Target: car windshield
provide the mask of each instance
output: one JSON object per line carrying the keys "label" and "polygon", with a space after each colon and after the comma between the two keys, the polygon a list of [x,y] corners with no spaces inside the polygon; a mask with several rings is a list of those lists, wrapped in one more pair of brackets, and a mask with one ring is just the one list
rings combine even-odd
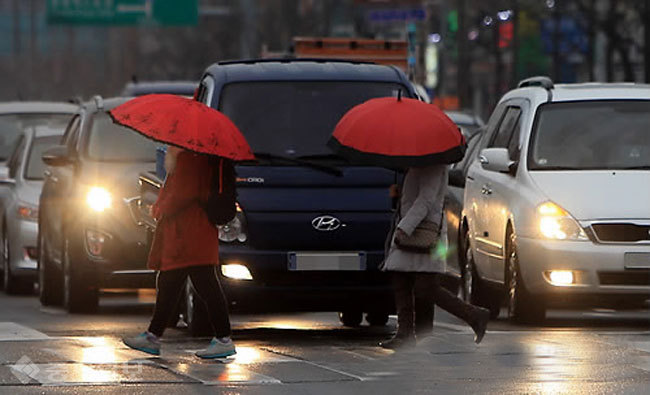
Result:
{"label": "car windshield", "polygon": [[21,114],[0,114],[0,161],[6,161],[12,152],[18,137],[27,128],[43,126],[50,129],[64,131],[73,114],[30,113],[25,113]]}
{"label": "car windshield", "polygon": [[613,170],[650,168],[650,101],[640,100],[620,100],[616,101],[597,101],[544,104],[538,111],[535,129],[530,147],[529,166],[530,170]]}
{"label": "car windshield", "polygon": [[95,115],[93,121],[87,147],[87,152],[89,159],[99,161],[138,162],[154,162],[156,159],[156,151],[157,143],[125,127],[120,126],[114,123],[107,114],[102,112]]}
{"label": "car windshield", "polygon": [[57,135],[49,136],[38,137],[34,139],[31,145],[29,154],[28,155],[27,165],[24,172],[24,178],[28,180],[42,180],[46,166],[42,159],[43,152],[50,147],[59,143],[61,139],[61,136]]}
{"label": "car windshield", "polygon": [[372,98],[391,96],[397,96],[400,89],[405,92],[405,87],[397,83],[340,81],[314,82],[284,81],[286,82],[257,82],[233,83],[226,86],[220,98],[220,110],[232,119],[242,132],[254,151],[292,157],[331,158],[332,152],[327,148],[326,144],[340,118],[351,108]]}

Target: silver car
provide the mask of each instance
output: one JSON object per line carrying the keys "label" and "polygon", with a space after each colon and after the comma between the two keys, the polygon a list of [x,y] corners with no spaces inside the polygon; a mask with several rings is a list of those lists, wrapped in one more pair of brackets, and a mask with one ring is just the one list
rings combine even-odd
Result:
{"label": "silver car", "polygon": [[4,176],[0,184],[0,188],[6,190],[0,201],[0,221],[1,225],[0,244],[0,258],[3,269],[3,284],[6,292],[12,294],[32,292],[37,273],[38,204],[42,186],[45,167],[41,157],[44,150],[59,143],[64,130],[58,128],[36,127],[28,129],[18,136],[16,146],[5,167],[0,167],[0,176]]}
{"label": "silver car", "polygon": [[538,77],[524,81],[501,99],[488,123],[485,137],[479,146],[477,158],[469,168],[464,195],[464,227],[466,234],[466,284],[473,302],[485,305],[497,314],[503,295],[508,306],[509,318],[521,322],[534,322],[544,320],[546,307],[588,306],[639,307],[650,295],[650,116],[650,85],[632,84],[576,84],[556,85],[548,78]]}

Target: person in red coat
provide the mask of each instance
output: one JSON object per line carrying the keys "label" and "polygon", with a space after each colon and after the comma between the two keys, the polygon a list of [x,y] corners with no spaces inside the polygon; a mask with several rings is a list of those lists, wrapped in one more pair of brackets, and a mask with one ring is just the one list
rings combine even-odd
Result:
{"label": "person in red coat", "polygon": [[207,203],[210,193],[214,168],[212,158],[174,147],[169,147],[166,156],[165,166],[168,172],[167,178],[152,209],[152,214],[157,223],[148,263],[149,269],[158,270],[156,306],[148,331],[133,338],[124,339],[124,343],[129,347],[155,355],[160,355],[160,345],[159,338],[163,335],[166,325],[170,320],[187,278],[189,277],[199,297],[205,305],[214,331],[214,337],[209,347],[196,353],[200,358],[219,358],[235,354],[235,347],[230,337],[231,332],[226,299],[215,271],[219,259],[218,252],[218,229],[209,221],[203,205]]}

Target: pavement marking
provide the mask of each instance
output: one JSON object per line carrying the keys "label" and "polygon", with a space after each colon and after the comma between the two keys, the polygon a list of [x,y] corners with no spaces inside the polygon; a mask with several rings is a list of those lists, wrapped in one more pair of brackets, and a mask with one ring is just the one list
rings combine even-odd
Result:
{"label": "pavement marking", "polygon": [[390,371],[379,371],[377,372],[368,372],[367,374],[368,376],[377,377],[390,377],[399,375],[401,373]]}
{"label": "pavement marking", "polygon": [[[236,346],[236,354],[228,358],[237,364],[244,365],[258,363],[273,363],[296,362],[300,362],[300,360],[292,357],[277,353],[261,348],[246,346]],[[185,352],[194,355],[196,351],[201,349],[186,349]]]}
{"label": "pavement marking", "polygon": [[[143,378],[152,374],[146,374],[142,372],[146,364],[119,364],[110,366],[106,365],[101,366],[73,363],[54,363],[40,364],[28,362],[10,366],[17,378],[28,377],[38,382],[44,386],[67,386],[90,385],[108,385],[124,383],[149,383],[153,381],[164,383],[184,383],[188,381],[175,377],[166,379],[150,380]],[[158,370],[158,367],[153,367],[149,364],[149,368]]]}
{"label": "pavement marking", "polygon": [[373,361],[377,359],[360,353],[343,348],[341,348],[340,351],[351,354],[364,360]]}
{"label": "pavement marking", "polygon": [[368,377],[363,377],[352,374],[338,369],[333,368],[323,365],[311,361],[305,360],[301,360],[301,362],[323,369],[345,376],[355,379],[359,381],[368,381],[373,379]]}
{"label": "pavement marking", "polygon": [[18,324],[14,322],[0,322],[0,341],[15,341],[34,340],[38,340],[53,339],[47,335],[43,333],[28,327]]}
{"label": "pavement marking", "polygon": [[166,368],[173,372],[182,376],[188,377],[205,385],[243,384],[283,384],[278,379],[251,371],[238,364],[234,363],[195,364],[194,364],[181,363],[177,364],[165,365]]}

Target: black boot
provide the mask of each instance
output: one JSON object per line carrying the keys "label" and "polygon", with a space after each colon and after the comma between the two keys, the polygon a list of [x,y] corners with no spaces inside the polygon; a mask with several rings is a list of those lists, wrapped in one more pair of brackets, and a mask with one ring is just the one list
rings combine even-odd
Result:
{"label": "black boot", "polygon": [[470,325],[475,332],[475,336],[474,340],[476,344],[479,344],[482,340],[485,334],[490,317],[490,311],[484,308],[475,306],[474,309],[475,309],[472,313],[473,319]]}
{"label": "black boot", "polygon": [[416,340],[414,335],[402,335],[398,333],[390,339],[385,341],[380,342],[379,344],[382,348],[394,350],[415,345]]}

